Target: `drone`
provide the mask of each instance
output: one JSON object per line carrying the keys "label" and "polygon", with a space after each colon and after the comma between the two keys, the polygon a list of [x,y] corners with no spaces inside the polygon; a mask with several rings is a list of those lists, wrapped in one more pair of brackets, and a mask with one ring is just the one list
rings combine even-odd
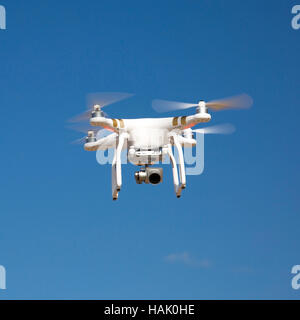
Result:
{"label": "drone", "polygon": [[[135,172],[134,176],[137,184],[147,183],[145,184],[158,185],[163,181],[163,169],[152,166],[158,163],[162,163],[168,156],[172,169],[174,189],[177,199],[181,197],[182,192],[186,187],[186,174],[183,147],[195,147],[197,143],[193,133],[224,134],[232,132],[232,126],[220,125],[197,129],[191,129],[200,124],[211,122],[211,116],[209,110],[216,111],[228,109],[247,108],[251,106],[253,102],[250,96],[244,94],[224,99],[207,102],[202,100],[197,103],[187,103],[163,100],[152,100],[152,106],[155,111],[162,112],[195,108],[194,114],[183,116],[156,118],[122,119],[111,118],[102,110],[109,105],[131,97],[133,94],[118,93],[99,93],[89,95],[89,102],[88,110],[82,114],[71,119],[72,122],[79,122],[89,120],[89,128],[84,130],[88,134],[78,142],[84,142],[84,150],[91,151],[114,149],[114,155],[112,163],[112,199],[117,201],[122,185],[122,167],[121,154],[123,150],[127,150],[127,158],[130,163],[139,167],[139,171]],[[172,147],[176,148],[178,156],[176,160]],[[103,137],[103,131],[110,133]]]}

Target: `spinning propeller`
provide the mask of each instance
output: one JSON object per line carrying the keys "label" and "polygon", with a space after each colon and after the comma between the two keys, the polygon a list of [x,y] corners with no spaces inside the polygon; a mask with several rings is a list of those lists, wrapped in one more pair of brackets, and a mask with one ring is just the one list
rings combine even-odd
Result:
{"label": "spinning propeller", "polygon": [[74,117],[69,120],[69,122],[78,122],[87,121],[90,119],[91,115],[94,110],[100,110],[103,108],[120,101],[126,99],[127,99],[133,96],[133,94],[118,92],[99,92],[97,93],[92,93],[87,95],[87,110],[81,114]]}
{"label": "spinning propeller", "polygon": [[191,131],[196,133],[213,134],[233,134],[231,133],[235,132],[235,127],[231,124],[221,124],[223,125],[218,125],[201,128],[192,130]]}
{"label": "spinning propeller", "polygon": [[249,95],[245,94],[234,96],[218,100],[214,100],[209,102],[205,102],[201,101],[197,104],[163,100],[158,100],[160,99],[153,100],[152,105],[153,109],[158,112],[166,112],[176,110],[181,110],[196,107],[202,106],[204,102],[206,107],[214,111],[229,109],[248,108],[253,104],[253,100]]}

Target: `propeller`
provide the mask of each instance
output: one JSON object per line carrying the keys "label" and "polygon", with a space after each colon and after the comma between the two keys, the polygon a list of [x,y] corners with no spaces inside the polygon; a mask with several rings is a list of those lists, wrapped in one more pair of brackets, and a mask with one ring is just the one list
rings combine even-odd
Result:
{"label": "propeller", "polygon": [[77,139],[71,142],[71,144],[77,144],[75,145],[81,144],[79,145],[87,143],[86,142],[86,136],[83,137],[79,139]]}
{"label": "propeller", "polygon": [[[206,107],[211,109],[214,111],[229,109],[247,108],[251,107],[253,103],[253,99],[249,95],[245,94],[234,96],[218,100],[215,100],[205,103]],[[203,102],[199,102],[198,104],[163,100],[155,99],[157,100],[153,100],[152,105],[153,109],[158,112],[166,112],[174,110],[181,110],[199,106]]]}
{"label": "propeller", "polygon": [[127,99],[133,96],[134,95],[129,93],[115,92],[99,92],[97,93],[91,93],[87,95],[87,110],[84,112],[70,119],[69,122],[77,122],[88,121],[91,116],[92,111],[96,108],[100,110],[101,109],[115,103],[125,99]]}
{"label": "propeller", "polygon": [[195,129],[191,131],[197,133],[212,134],[233,134],[231,133],[235,132],[235,127],[231,124],[221,124],[223,125],[218,125],[196,129]]}

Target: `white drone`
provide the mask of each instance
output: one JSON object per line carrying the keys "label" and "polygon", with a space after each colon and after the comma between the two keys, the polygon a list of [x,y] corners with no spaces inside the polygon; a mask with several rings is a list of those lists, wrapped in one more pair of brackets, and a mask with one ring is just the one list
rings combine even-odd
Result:
{"label": "white drone", "polygon": [[[224,126],[215,126],[193,130],[191,128],[200,123],[206,123],[211,120],[211,116],[208,112],[208,108],[214,111],[233,108],[246,108],[251,106],[252,100],[249,96],[245,94],[221,100],[217,100],[209,102],[201,101],[197,104],[184,103],[161,100],[154,100],[152,104],[153,108],[159,112],[163,112],[173,110],[185,109],[196,107],[196,111],[194,115],[163,118],[117,119],[110,118],[101,110],[108,105],[127,98],[133,95],[122,93],[101,93],[90,96],[94,102],[91,108],[83,114],[72,119],[73,122],[89,119],[90,125],[94,127],[102,127],[102,130],[87,129],[87,135],[84,139],[84,150],[89,151],[106,150],[114,147],[114,156],[112,164],[112,194],[113,200],[117,200],[122,185],[121,154],[122,150],[127,150],[127,156],[129,161],[133,164],[141,167],[139,171],[135,173],[135,179],[138,184],[146,183],[155,185],[162,182],[163,172],[162,168],[150,167],[156,163],[163,162],[167,155],[172,163],[173,179],[176,196],[180,198],[182,191],[186,186],[186,179],[183,147],[194,147],[197,143],[193,136],[193,132],[210,133],[229,133],[230,128]],[[177,163],[172,149],[173,146],[177,149],[178,155],[179,174],[178,174]],[[103,129],[111,131],[107,136],[103,137],[102,133]]]}

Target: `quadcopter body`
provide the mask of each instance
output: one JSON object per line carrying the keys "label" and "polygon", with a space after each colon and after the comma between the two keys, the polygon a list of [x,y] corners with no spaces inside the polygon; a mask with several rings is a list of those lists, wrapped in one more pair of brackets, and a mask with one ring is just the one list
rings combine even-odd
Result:
{"label": "quadcopter body", "polygon": [[[156,110],[156,105],[169,107],[175,104],[175,109],[183,109],[192,107],[196,107],[196,111],[193,115],[162,118],[120,119],[110,118],[104,113],[102,109],[105,104],[95,104],[91,110],[84,114],[88,116],[90,124],[93,128],[98,127],[111,131],[111,133],[104,137],[99,136],[95,130],[90,129],[85,139],[84,150],[91,151],[114,149],[114,156],[112,164],[112,194],[113,200],[117,200],[122,184],[121,155],[122,150],[127,150],[127,157],[129,162],[140,167],[139,171],[135,173],[135,179],[138,184],[147,183],[155,185],[163,181],[163,169],[151,166],[164,161],[166,157],[169,157],[171,162],[175,192],[176,196],[180,198],[182,190],[186,188],[186,179],[183,147],[194,147],[197,143],[193,136],[193,132],[215,133],[225,133],[226,130],[220,126],[210,127],[206,132],[202,129],[194,130],[191,129],[198,124],[210,122],[211,116],[208,112],[208,108],[217,109],[222,109],[230,107],[236,102],[237,98],[230,98],[230,99],[208,103],[201,101],[197,104],[193,104],[175,103],[157,99],[153,105]],[[177,149],[178,157],[178,164],[175,158],[173,151],[173,147]]]}

